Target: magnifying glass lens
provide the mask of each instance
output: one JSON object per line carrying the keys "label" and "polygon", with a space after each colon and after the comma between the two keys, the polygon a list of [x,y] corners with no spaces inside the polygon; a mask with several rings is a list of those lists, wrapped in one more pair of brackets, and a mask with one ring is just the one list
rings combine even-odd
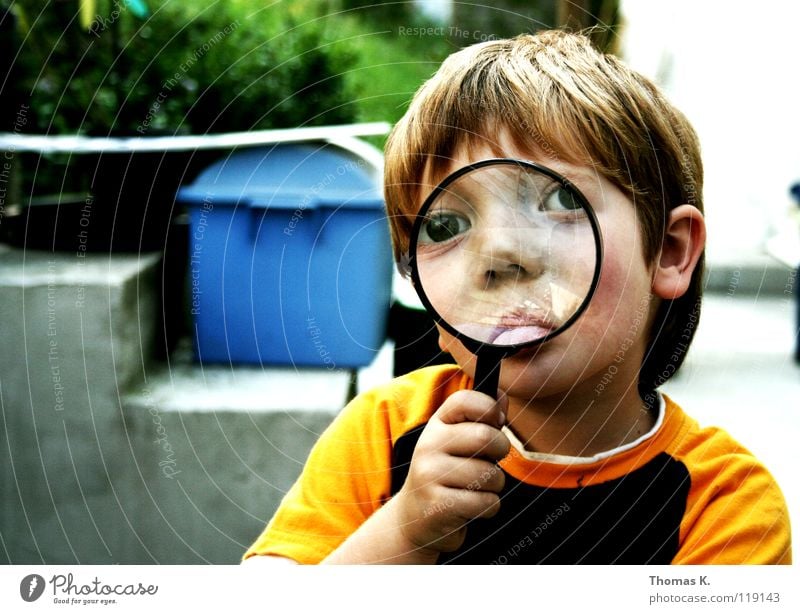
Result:
{"label": "magnifying glass lens", "polygon": [[422,300],[440,323],[460,338],[476,345],[512,349],[541,342],[560,332],[575,320],[587,304],[599,277],[601,253],[599,229],[593,211],[581,193],[560,175],[541,166],[516,160],[502,159],[478,163],[461,169],[444,180],[426,201],[417,219],[412,237],[413,275]]}

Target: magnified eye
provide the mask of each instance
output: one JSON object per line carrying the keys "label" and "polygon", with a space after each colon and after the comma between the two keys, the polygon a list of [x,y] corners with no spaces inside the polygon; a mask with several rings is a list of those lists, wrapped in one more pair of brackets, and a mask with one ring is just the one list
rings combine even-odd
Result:
{"label": "magnified eye", "polygon": [[558,187],[547,196],[543,202],[542,206],[543,210],[552,212],[577,211],[583,208],[581,203],[575,199],[572,193],[564,187]]}
{"label": "magnified eye", "polygon": [[426,221],[422,224],[419,236],[419,241],[423,243],[440,243],[445,242],[470,229],[471,225],[469,220],[462,215],[448,212],[438,212],[429,215]]}

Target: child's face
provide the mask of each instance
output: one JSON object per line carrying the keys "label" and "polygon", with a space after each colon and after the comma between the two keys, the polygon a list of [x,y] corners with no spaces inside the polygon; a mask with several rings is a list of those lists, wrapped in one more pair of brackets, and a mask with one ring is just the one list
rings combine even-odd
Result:
{"label": "child's face", "polygon": [[428,206],[415,244],[416,272],[430,302],[440,316],[455,329],[475,340],[499,346],[517,345],[538,340],[561,328],[576,314],[590,292],[598,263],[597,246],[591,220],[579,196],[552,176],[531,166],[494,163],[469,170],[448,183]]}
{"label": "child's face", "polygon": [[[619,385],[622,391],[635,383],[645,348],[651,313],[651,271],[644,261],[640,231],[632,202],[612,184],[587,166],[581,166],[539,155],[518,151],[505,136],[499,140],[504,156],[537,162],[554,170],[573,182],[584,194],[596,213],[603,239],[604,251],[600,280],[590,306],[569,329],[544,344],[522,351],[504,360],[500,377],[500,388],[510,396],[527,400],[544,396],[562,396],[568,393],[595,393],[601,380],[603,390]],[[475,359],[452,335],[440,328],[440,345],[453,356],[465,371],[474,375]],[[497,152],[487,147],[475,147],[469,155],[463,148],[457,151],[446,173],[450,173],[470,163],[497,156]],[[444,177],[426,177],[426,183],[434,184]],[[430,284],[435,293],[437,284]]]}

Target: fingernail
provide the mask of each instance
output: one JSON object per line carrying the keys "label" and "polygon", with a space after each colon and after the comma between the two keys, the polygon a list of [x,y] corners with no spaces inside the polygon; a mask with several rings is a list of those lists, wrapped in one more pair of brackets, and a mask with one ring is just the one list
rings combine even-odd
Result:
{"label": "fingernail", "polygon": [[505,412],[500,412],[499,422],[499,426],[502,427],[506,424],[506,416]]}

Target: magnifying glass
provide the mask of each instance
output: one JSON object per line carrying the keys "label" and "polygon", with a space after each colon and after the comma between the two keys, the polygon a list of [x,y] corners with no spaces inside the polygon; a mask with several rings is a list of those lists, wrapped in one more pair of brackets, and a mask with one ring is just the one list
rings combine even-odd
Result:
{"label": "magnifying glass", "polygon": [[602,258],[602,239],[596,216],[583,194],[564,177],[550,169],[528,161],[500,158],[480,161],[459,169],[444,179],[425,200],[415,220],[410,241],[409,265],[414,286],[423,304],[438,324],[457,338],[477,359],[474,388],[496,398],[501,360],[517,352],[548,341],[572,325],[588,305],[599,281]]}

